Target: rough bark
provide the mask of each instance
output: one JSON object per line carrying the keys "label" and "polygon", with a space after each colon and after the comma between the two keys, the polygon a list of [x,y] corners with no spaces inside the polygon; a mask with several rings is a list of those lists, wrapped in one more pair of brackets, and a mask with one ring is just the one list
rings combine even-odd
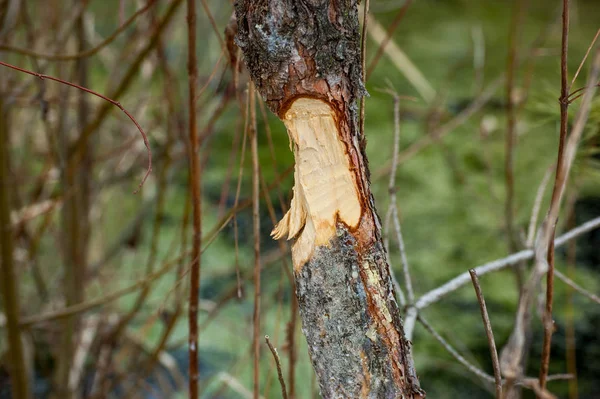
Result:
{"label": "rough bark", "polygon": [[410,356],[410,343],[405,339],[402,324],[394,294],[386,254],[381,240],[380,225],[369,186],[368,167],[362,138],[357,127],[357,99],[366,94],[361,78],[358,13],[356,0],[240,0],[235,3],[238,28],[236,42],[241,49],[252,79],[271,110],[285,122],[296,159],[294,196],[290,211],[277,226],[272,235],[294,239],[292,253],[298,301],[311,359],[324,398],[422,398],[426,394],[420,389]]}

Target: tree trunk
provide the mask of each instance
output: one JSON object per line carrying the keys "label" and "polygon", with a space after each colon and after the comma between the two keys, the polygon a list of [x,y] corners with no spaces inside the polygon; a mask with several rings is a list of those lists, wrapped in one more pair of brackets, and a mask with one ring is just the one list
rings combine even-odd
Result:
{"label": "tree trunk", "polygon": [[357,99],[366,94],[361,77],[357,0],[239,0],[236,4],[238,31],[236,42],[242,50],[252,79],[270,108],[286,125],[296,161],[294,194],[290,210],[272,232],[275,238],[295,239],[292,250],[297,297],[311,359],[319,381],[322,397],[329,398],[422,398],[426,395],[420,388],[411,360],[409,342],[405,339],[380,230],[380,222],[374,207],[363,140],[357,128]]}

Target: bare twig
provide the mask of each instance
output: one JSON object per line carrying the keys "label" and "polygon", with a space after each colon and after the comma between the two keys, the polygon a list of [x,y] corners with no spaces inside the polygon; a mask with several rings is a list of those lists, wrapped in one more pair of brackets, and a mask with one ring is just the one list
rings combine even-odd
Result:
{"label": "bare twig", "polygon": [[137,121],[119,102],[94,91],[76,84],[57,78],[51,76],[30,71],[4,62],[0,61],[0,65],[37,77],[43,80],[46,79],[58,82],[65,85],[76,88],[83,91],[98,97],[114,105],[124,112],[127,116],[135,125],[142,136],[145,145],[147,150],[148,158],[148,165],[146,173],[144,176],[135,193],[139,191],[148,177],[152,170],[152,155],[147,136],[146,134]]}
{"label": "bare twig", "polygon": [[[427,103],[431,102],[435,97],[435,90],[419,69],[413,63],[400,48],[393,39],[388,38],[389,42],[384,51],[396,67],[407,79],[415,89]],[[386,37],[386,32],[378,21],[372,15],[366,16],[369,20],[367,30],[372,39],[377,43],[382,43]]]}
{"label": "bare twig", "polygon": [[[566,292],[565,327],[565,352],[567,372],[574,377],[568,381],[569,399],[576,399],[579,397],[578,390],[577,365],[576,363],[577,357],[576,351],[577,347],[576,337],[574,297],[576,289],[570,285]],[[567,245],[566,252],[566,273],[568,277],[574,277],[575,273],[577,249],[577,241],[572,241]],[[570,195],[568,201],[569,216],[567,222],[567,227],[572,228],[575,224],[575,204],[578,195],[576,191]],[[558,270],[555,270],[555,276],[562,280],[559,276]]]}
{"label": "bare twig", "polygon": [[[249,106],[250,102],[249,95],[249,90],[247,90],[246,106],[244,108],[244,124],[241,151],[239,158],[239,165],[236,189],[234,203],[234,207],[237,207],[239,200],[241,190],[242,178],[244,167],[247,140],[248,136],[249,116]],[[238,230],[237,213],[233,213],[234,241],[234,250],[236,274],[238,281],[238,298],[242,298],[242,286],[239,279],[239,247]]]}
{"label": "bare twig", "polygon": [[85,367],[85,361],[90,350],[92,344],[97,333],[100,320],[100,316],[96,315],[92,315],[85,321],[85,325],[81,333],[81,338],[73,359],[73,363],[69,375],[69,392],[75,392],[80,383]]}
{"label": "bare twig", "polygon": [[[408,308],[405,324],[405,332],[407,337],[412,336],[412,328],[416,319],[416,314],[411,313],[411,309],[415,308],[419,310],[427,307],[437,302],[450,293],[455,291],[470,282],[470,276],[468,272],[464,272],[438,287],[421,296],[412,307]],[[474,268],[479,276],[507,268],[519,262],[531,259],[536,255],[533,250],[527,249],[508,256],[504,258],[489,262]],[[581,235],[600,227],[600,217],[597,217],[573,229],[559,237],[555,240],[555,247],[559,247]]]}
{"label": "bare twig", "polygon": [[469,271],[480,307],[482,318],[487,336],[494,373],[496,394],[496,399],[502,399],[502,382],[500,366],[494,337],[484,297],[480,285],[476,271],[474,269],[470,269]]}
{"label": "bare twig", "polygon": [[569,95],[570,96],[572,95],[571,90],[577,78],[595,43],[600,35],[600,30],[599,28],[595,36],[589,46],[584,57],[583,58],[576,72],[573,77],[568,89]]}
{"label": "bare twig", "polygon": [[283,399],[287,399],[288,397],[285,382],[282,371],[280,359],[277,350],[271,343],[268,335],[266,335],[265,340],[268,346],[271,351],[276,364],[277,371],[281,389]]}
{"label": "bare twig", "polygon": [[[506,97],[507,129],[505,139],[505,183],[506,189],[505,212],[505,220],[509,244],[509,251],[514,253],[518,248],[518,242],[516,234],[514,230],[514,215],[515,211],[514,200],[514,155],[517,143],[516,121],[517,111],[514,94],[516,69],[518,65],[517,54],[517,45],[527,6],[527,1],[518,1],[514,3],[514,7],[509,38],[509,48],[507,68],[506,89]],[[516,271],[519,282],[519,286],[522,285],[522,268],[517,268]]]}
{"label": "bare twig", "polygon": [[556,277],[563,281],[567,285],[584,296],[588,298],[594,302],[600,305],[600,297],[597,295],[592,293],[580,286],[561,272],[555,269],[554,273],[555,273]]}
{"label": "bare twig", "polygon": [[[295,398],[295,378],[296,348],[295,339],[297,312],[297,297],[295,294],[295,282],[289,266],[286,260],[286,256],[289,252],[289,247],[286,242],[282,240],[277,240],[282,259],[283,272],[288,278],[292,288],[290,305],[291,309],[290,321],[286,325],[286,343],[289,356],[288,383],[289,381],[289,397]],[[269,195],[263,173],[259,169],[262,189],[265,201],[273,226],[277,225],[277,219],[273,205]],[[264,395],[268,397],[267,393],[270,387],[268,379],[267,381]],[[277,319],[279,320],[280,305],[278,308],[278,315]],[[282,287],[280,287],[280,294],[284,293]],[[270,137],[269,132],[267,137]],[[275,165],[273,166],[277,169]]]}
{"label": "bare twig", "polygon": [[[404,245],[401,233],[397,209],[396,184],[396,174],[398,163],[398,156],[400,145],[400,98],[396,92],[390,91],[394,99],[394,139],[392,159],[392,166],[388,186],[388,192],[390,196],[390,202],[386,217],[385,224],[386,236],[388,236],[389,224],[390,217],[393,217],[397,240],[402,260],[406,286],[408,291],[408,299],[411,304],[414,300],[414,294],[412,287]],[[398,298],[403,307],[406,303],[406,299],[404,293],[392,270],[392,279],[397,292]],[[388,254],[390,249],[386,240]]]}
{"label": "bare twig", "polygon": [[569,12],[569,0],[563,0],[563,40],[561,56],[561,93],[560,102],[561,112],[560,137],[557,166],[555,181],[551,203],[540,234],[539,246],[536,246],[536,267],[547,269],[546,306],[544,318],[544,341],[540,374],[540,388],[545,388],[546,377],[548,372],[551,340],[554,327],[552,316],[554,264],[554,254],[553,241],[561,203],[577,148],[589,115],[592,101],[596,88],[593,83],[597,81],[600,70],[600,49],[597,49],[591,68],[585,93],[579,111],[575,118],[571,132],[567,139],[568,121],[568,108],[569,104],[567,59]]}
{"label": "bare twig", "polygon": [[[406,0],[401,8],[388,28],[386,32],[386,36],[380,42],[376,53],[370,63],[366,71],[365,80],[368,80],[375,68],[386,48],[394,32],[399,25],[406,13],[408,9],[412,2],[412,0]],[[364,38],[364,32],[363,35]],[[364,70],[364,64],[363,67]]]}
{"label": "bare twig", "polygon": [[290,398],[294,399],[296,396],[295,392],[296,380],[296,373],[297,355],[298,351],[296,338],[298,321],[298,300],[296,294],[295,280],[291,277],[290,286],[292,299],[290,302],[290,319],[286,326],[286,343],[288,350],[288,372],[289,394]]}
{"label": "bare twig", "polygon": [[260,186],[260,176],[258,152],[257,120],[256,117],[256,100],[254,84],[250,82],[249,87],[250,117],[249,134],[251,142],[252,164],[252,204],[254,247],[254,301],[253,324],[253,356],[254,364],[253,373],[254,381],[254,399],[258,399],[259,395],[259,374],[260,370],[259,366],[260,354],[259,336],[260,332],[260,305],[261,287],[260,283],[261,273],[260,244],[260,219],[259,212]]}
{"label": "bare twig", "polygon": [[[583,91],[591,87],[600,87],[600,83],[595,83],[597,84],[593,84],[590,86],[585,86],[578,89],[574,91],[569,94],[569,101],[568,99],[569,104],[573,103],[584,95]],[[576,96],[574,95],[577,94]]]}
{"label": "bare twig", "polygon": [[12,52],[39,59],[45,59],[51,61],[70,61],[89,57],[96,54],[105,47],[110,44],[123,32],[135,22],[137,18],[151,8],[155,4],[157,3],[157,0],[149,0],[143,7],[138,10],[126,21],[120,24],[119,28],[99,44],[93,48],[73,54],[51,54],[39,53],[35,51],[23,48],[19,48],[4,44],[0,45],[0,51]]}
{"label": "bare twig", "polygon": [[[175,14],[179,6],[183,0],[172,0],[163,16],[158,22],[147,43],[138,54],[135,59],[124,72],[123,77],[116,85],[116,87],[108,97],[114,98],[118,98],[123,95],[134,80],[139,74],[141,64],[159,42],[160,37]],[[71,170],[76,167],[81,158],[82,150],[86,144],[89,137],[99,129],[111,109],[112,103],[105,103],[98,111],[93,119],[81,133],[73,145],[69,156],[68,167]],[[146,173],[145,179],[149,172]]]}
{"label": "bare twig", "polygon": [[198,398],[199,367],[198,362],[198,308],[200,284],[201,262],[202,229],[201,225],[202,215],[201,168],[199,157],[199,139],[197,133],[196,110],[197,66],[196,47],[196,9],[195,0],[187,0],[188,54],[188,103],[189,131],[188,154],[190,174],[189,178],[193,215],[193,230],[189,300],[188,318],[189,328],[188,342],[189,346],[189,398]]}
{"label": "bare twig", "polygon": [[[253,398],[252,393],[237,379],[230,374],[222,371],[218,373],[217,378],[228,386],[235,392],[239,394],[242,398],[247,399]],[[261,394],[257,397],[260,399],[265,399]]]}
{"label": "bare twig", "polygon": [[14,398],[30,399],[30,393],[24,352],[19,325],[20,306],[18,276],[15,269],[13,231],[10,220],[10,211],[11,201],[9,196],[12,191],[9,187],[11,181],[9,159],[9,128],[7,118],[8,114],[0,95],[0,261],[0,273],[1,291],[4,309],[6,315],[8,350],[8,361],[11,367],[10,373]]}
{"label": "bare twig", "polygon": [[[569,23],[569,0],[563,0],[561,57],[561,92],[559,100],[560,104],[560,135],[555,180],[550,207],[542,228],[544,235],[540,237],[539,245],[535,247],[540,249],[540,256],[536,256],[536,264],[546,264],[547,269],[546,294],[546,304],[543,319],[544,335],[539,381],[540,388],[545,389],[549,366],[551,341],[554,328],[554,323],[552,319],[552,313],[554,289],[554,239],[562,195],[565,189],[569,165],[565,168],[565,162],[564,151],[567,140],[568,124],[569,89],[568,84],[568,45]],[[546,254],[541,253],[545,246]]]}
{"label": "bare twig", "polygon": [[[547,304],[544,319],[544,325],[545,337],[543,353],[542,368],[540,372],[540,386],[544,389],[550,351],[550,342],[553,326],[551,311],[551,306],[553,291],[553,262],[554,246],[558,244],[558,240],[553,240],[555,228],[559,213],[562,198],[579,141],[588,118],[591,105],[591,101],[595,87],[590,87],[586,92],[581,106],[574,120],[572,131],[568,138],[559,147],[559,159],[552,198],[548,212],[538,234],[534,251],[535,266],[521,296],[512,334],[507,345],[502,349],[501,362],[503,374],[508,377],[517,378],[523,373],[519,361],[523,355],[527,331],[530,327],[531,317],[531,309],[536,297],[535,292],[544,274],[548,273],[547,284]],[[588,81],[595,81],[600,71],[600,49],[596,55]],[[566,108],[564,102],[568,101],[566,97],[561,99],[561,135],[566,136],[566,125],[564,121]],[[566,85],[566,79],[562,82]]]}
{"label": "bare twig", "polygon": [[[438,127],[430,134],[425,136],[412,144],[406,149],[399,153],[398,164],[405,162],[425,148],[439,141],[446,135],[465,123],[471,118],[471,116],[478,112],[492,99],[504,80],[504,74],[493,81],[483,90],[481,94],[477,97],[462,111],[452,119],[446,123]],[[391,161],[373,173],[373,179],[377,179],[387,175],[392,167]]]}
{"label": "bare twig", "polygon": [[[418,320],[425,328],[450,354],[454,358],[472,373],[489,383],[495,383],[495,378],[485,372],[471,363],[466,359],[451,345],[419,314]],[[535,378],[523,378],[515,382],[515,385],[522,386],[530,389],[543,399],[555,399],[557,398],[545,389],[540,388],[539,383]],[[571,375],[560,374],[558,375],[553,375],[548,377],[548,380],[558,380],[572,378]],[[501,384],[506,380],[501,380]]]}
{"label": "bare twig", "polygon": [[471,372],[485,381],[492,383],[496,382],[495,381],[494,377],[486,373],[482,370],[471,363],[462,356],[428,323],[420,314],[417,318],[418,320],[425,328],[456,360],[464,366]]}
{"label": "bare twig", "polygon": [[547,170],[542,179],[538,187],[532,210],[526,241],[526,248],[530,248],[534,245],[535,232],[543,198],[545,190],[547,186],[555,166],[551,165]]}
{"label": "bare twig", "polygon": [[126,295],[134,292],[147,286],[162,276],[178,264],[180,259],[190,254],[189,250],[171,261],[167,262],[159,269],[155,272],[147,276],[143,279],[127,287],[115,291],[102,297],[93,299],[55,311],[48,312],[37,315],[25,317],[20,320],[19,325],[25,327],[41,323],[58,320],[76,314],[85,312],[104,305],[116,300]]}
{"label": "bare twig", "polygon": [[[368,17],[370,0],[364,0],[363,23],[362,29],[361,44],[361,67],[362,81],[363,85],[366,85],[366,59],[367,37],[367,33]],[[360,99],[359,131],[361,137],[364,137],[365,131],[364,132],[365,114],[365,94]]]}
{"label": "bare twig", "polygon": [[397,207],[393,208],[393,215],[395,230],[402,262],[403,268],[404,278],[404,282],[406,286],[408,299],[409,303],[414,303],[414,294],[408,261],[405,249],[403,237],[402,236]]}
{"label": "bare twig", "polygon": [[206,15],[209,19],[209,21],[213,30],[219,41],[219,43],[223,52],[227,51],[225,43],[220,30],[216,23],[216,22],[209,8],[206,0],[201,0],[201,3]]}

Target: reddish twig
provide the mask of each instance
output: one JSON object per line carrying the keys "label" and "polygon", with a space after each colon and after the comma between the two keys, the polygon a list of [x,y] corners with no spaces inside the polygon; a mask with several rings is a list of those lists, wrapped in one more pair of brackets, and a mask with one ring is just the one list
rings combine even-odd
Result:
{"label": "reddish twig", "polygon": [[266,335],[265,340],[267,344],[273,355],[273,357],[276,363],[276,366],[279,380],[281,388],[282,396],[283,399],[288,399],[285,382],[282,372],[280,359],[276,348],[274,348],[270,341],[269,337],[270,336]]}
{"label": "reddish twig", "polygon": [[[514,216],[515,212],[514,197],[515,186],[514,181],[514,158],[517,142],[517,133],[516,129],[517,121],[517,109],[514,96],[515,81],[516,69],[519,64],[517,57],[517,45],[527,5],[527,1],[519,1],[515,3],[513,13],[509,38],[509,47],[506,84],[507,129],[505,139],[505,183],[506,189],[505,212],[505,220],[510,252],[515,252],[518,248],[518,242],[514,227]],[[522,285],[522,267],[515,269],[520,289]]]}
{"label": "reddish twig", "polygon": [[497,399],[502,399],[502,380],[498,355],[491,325],[485,301],[475,269],[470,269],[469,272],[478,300],[489,346],[494,373],[496,396]]}
{"label": "reddish twig", "polygon": [[565,145],[567,140],[568,124],[569,91],[568,80],[568,44],[569,22],[569,0],[563,0],[561,58],[561,94],[559,99],[560,105],[560,135],[555,179],[550,208],[545,226],[549,233],[541,239],[547,239],[547,262],[548,266],[546,286],[546,300],[545,313],[543,317],[544,336],[540,369],[539,384],[541,389],[545,389],[549,366],[551,341],[554,328],[552,317],[554,286],[554,240],[559,208],[567,177],[565,169]]}
{"label": "reddish twig", "polygon": [[146,134],[137,121],[119,102],[112,99],[92,90],[76,84],[57,78],[47,75],[34,72],[0,61],[0,65],[37,77],[43,80],[51,80],[86,92],[100,98],[114,105],[124,112],[127,116],[135,125],[141,134],[147,150],[148,158],[148,165],[147,170],[138,188],[134,193],[138,193],[152,171],[152,155],[148,139]]}
{"label": "reddish twig", "polygon": [[[584,95],[583,91],[592,87],[600,87],[600,83],[597,83],[591,86],[585,86],[578,89],[569,94],[569,98],[568,103],[570,104],[572,103]],[[573,96],[578,93],[579,93],[577,96],[573,97]]]}
{"label": "reddish twig", "polygon": [[260,326],[260,302],[261,290],[260,279],[261,275],[260,244],[260,223],[259,208],[260,184],[257,135],[256,102],[254,83],[249,83],[249,101],[250,111],[249,134],[251,142],[252,166],[252,205],[254,248],[254,284],[255,288],[254,293],[253,330],[253,355],[254,365],[253,369],[254,389],[254,398],[258,399],[260,395],[259,390],[259,374],[260,346],[259,342]]}
{"label": "reddish twig", "polygon": [[366,80],[370,77],[384,52],[386,47],[390,40],[394,32],[405,15],[408,9],[412,2],[412,0],[406,0],[404,4],[396,15],[386,33],[385,39],[381,42],[379,46],[375,55],[371,61],[366,71]]}
{"label": "reddish twig", "polygon": [[200,282],[202,233],[201,224],[202,213],[201,208],[202,199],[201,188],[201,168],[199,158],[199,141],[197,133],[196,108],[197,67],[196,46],[196,15],[195,0],[187,0],[188,50],[188,106],[189,140],[188,144],[189,150],[190,186],[193,215],[193,229],[190,284],[188,317],[189,331],[188,341],[189,345],[189,382],[188,386],[190,398],[198,398],[199,369],[198,364],[198,309]]}
{"label": "reddish twig", "polygon": [[[362,81],[363,85],[366,85],[366,52],[367,32],[368,16],[370,0],[365,0],[364,3],[363,21],[361,43],[361,70]],[[359,129],[359,134],[364,138],[365,102],[365,95],[362,95],[360,99]]]}

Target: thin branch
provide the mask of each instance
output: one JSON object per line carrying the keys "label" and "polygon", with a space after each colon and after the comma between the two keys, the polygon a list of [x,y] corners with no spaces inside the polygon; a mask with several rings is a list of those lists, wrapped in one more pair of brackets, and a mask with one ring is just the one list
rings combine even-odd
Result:
{"label": "thin branch", "polygon": [[[242,179],[244,168],[245,156],[249,125],[249,107],[250,103],[249,96],[249,90],[247,90],[246,106],[244,108],[244,122],[241,152],[239,158],[239,164],[236,189],[234,203],[234,207],[238,205],[241,189]],[[238,298],[242,298],[242,286],[240,282],[239,275],[239,240],[238,236],[239,234],[237,217],[237,213],[233,213],[234,246],[235,266],[238,283]]]}
{"label": "thin branch", "polygon": [[[362,29],[361,44],[361,64],[362,84],[366,86],[366,63],[367,33],[368,17],[370,0],[364,0],[363,23]],[[359,129],[360,136],[364,138],[365,132],[365,95],[362,95],[360,99]]]}
{"label": "thin branch", "polygon": [[[527,1],[522,0],[514,3],[514,8],[511,20],[511,26],[509,38],[509,48],[506,79],[506,99],[507,127],[505,139],[505,183],[506,189],[505,212],[505,221],[509,244],[509,251],[514,253],[518,248],[518,242],[516,233],[514,227],[514,215],[515,211],[514,198],[514,158],[517,142],[517,108],[515,103],[514,92],[516,70],[519,64],[517,57],[517,50],[520,33],[527,6]],[[516,271],[520,286],[522,282],[522,268],[517,268]]]}
{"label": "thin branch", "polygon": [[[445,136],[467,122],[474,114],[478,112],[492,99],[504,80],[504,75],[501,75],[493,81],[483,90],[481,94],[477,97],[462,111],[452,119],[446,123],[436,128],[432,133],[427,135],[413,143],[399,154],[398,163],[400,164],[406,161],[418,153],[425,148],[439,141]],[[375,180],[387,175],[392,167],[391,160],[373,173],[372,179]]]}
{"label": "thin branch", "polygon": [[584,296],[588,298],[594,302],[600,305],[600,298],[599,296],[588,291],[576,283],[561,272],[555,269],[554,273],[558,278],[570,287]]}
{"label": "thin branch", "polygon": [[600,35],[600,30],[599,28],[595,36],[589,46],[584,57],[583,58],[569,86],[568,91],[570,93],[569,96],[572,96],[571,90],[577,78],[595,43]]}
{"label": "thin branch", "polygon": [[[470,276],[468,272],[464,272],[440,286],[430,291],[419,298],[413,306],[417,309],[423,309],[437,302],[450,293],[455,291],[470,282]],[[492,261],[476,267],[474,269],[479,276],[504,269],[519,262],[532,259],[535,255],[533,250],[527,249],[508,256],[504,258]],[[555,247],[559,247],[565,244],[565,243],[599,227],[600,227],[600,217],[597,217],[564,234],[556,239],[554,243]],[[416,319],[416,313],[412,317],[410,310],[414,307],[411,307],[407,313],[405,324],[405,332],[407,336],[412,336],[412,328]]]}
{"label": "thin branch", "polygon": [[[410,83],[426,102],[429,103],[435,98],[436,92],[429,82],[418,68],[399,47],[390,36],[388,44],[385,48],[384,51],[398,70],[407,78]],[[381,44],[386,37],[386,32],[379,22],[371,15],[365,16],[369,21],[367,28],[368,33],[373,41]]]}
{"label": "thin branch", "polygon": [[573,163],[579,142],[588,119],[594,94],[596,89],[591,83],[596,82],[600,73],[600,48],[596,50],[588,80],[587,88],[583,97],[582,103],[575,118],[571,132],[567,140],[568,120],[568,112],[567,59],[569,13],[569,0],[563,0],[563,45],[561,57],[561,96],[560,100],[561,114],[561,127],[556,176],[551,203],[540,235],[539,246],[536,250],[536,264],[542,265],[548,268],[547,275],[546,298],[546,309],[544,317],[544,341],[540,374],[540,388],[545,388],[550,352],[551,339],[554,328],[552,317],[554,270],[554,256],[553,239],[559,214],[561,202],[569,176],[570,169]]}
{"label": "thin branch", "polygon": [[11,226],[10,217],[11,200],[10,195],[12,191],[9,185],[13,179],[10,175],[9,154],[9,147],[10,139],[9,135],[8,114],[2,97],[0,97],[0,280],[3,305],[6,316],[8,349],[8,355],[7,360],[11,367],[10,374],[13,396],[17,398],[29,399],[30,395],[28,376],[25,356],[19,324],[20,303],[18,277],[14,263],[14,241],[13,237],[14,231]]}
{"label": "thin branch", "polygon": [[534,245],[535,232],[543,198],[545,191],[555,166],[551,165],[547,170],[543,177],[543,178],[538,187],[532,210],[526,241],[526,248],[530,248]]}
{"label": "thin branch", "polygon": [[[222,381],[225,384],[232,390],[240,395],[243,399],[249,399],[253,397],[250,391],[237,379],[230,374],[223,371],[220,371],[217,375],[218,380]],[[259,395],[257,399],[264,399],[263,395]]]}
{"label": "thin branch", "polygon": [[[466,359],[443,338],[420,314],[417,319],[425,328],[450,354],[454,358],[471,372],[485,381],[491,383],[495,383],[495,378],[488,374],[471,363]],[[515,385],[523,386],[533,391],[543,399],[556,399],[556,397],[544,389],[540,388],[539,383],[535,378],[524,378],[515,382]],[[556,375],[548,376],[548,381],[555,380],[561,380],[571,378],[573,376],[566,374],[560,374]],[[501,383],[506,382],[503,379]]]}
{"label": "thin branch", "polygon": [[499,361],[494,336],[485,301],[476,271],[474,269],[470,269],[469,271],[480,307],[482,317],[490,351],[494,373],[496,396],[497,399],[502,399],[502,380]]}
{"label": "thin branch", "polygon": [[139,192],[152,170],[152,154],[147,136],[146,134],[137,121],[120,103],[112,99],[94,91],[76,84],[57,78],[51,76],[30,71],[4,62],[0,61],[0,65],[40,78],[42,80],[46,79],[58,82],[65,85],[78,89],[98,97],[112,104],[117,107],[126,114],[129,119],[133,122],[142,136],[145,145],[147,150],[148,158],[148,163],[147,170],[135,193]]}
{"label": "thin branch", "polygon": [[[583,91],[591,87],[600,87],[600,83],[595,83],[597,84],[593,84],[590,86],[585,86],[578,89],[569,94],[569,104],[573,103],[575,101],[580,98],[584,95]],[[573,96],[578,93],[579,93],[577,96],[573,97]]]}
{"label": "thin branch", "polygon": [[399,250],[401,257],[403,267],[404,281],[406,286],[408,299],[409,303],[413,303],[415,298],[412,283],[409,266],[400,225],[397,207],[396,205],[393,210],[393,217],[396,235],[398,243]]}
{"label": "thin branch", "polygon": [[[375,68],[385,50],[388,43],[394,32],[399,25],[406,13],[409,7],[412,3],[412,0],[406,0],[402,6],[387,30],[384,38],[379,44],[377,51],[375,55],[371,61],[366,71],[365,79],[368,80]],[[363,69],[364,71],[364,64]]]}
{"label": "thin branch", "polygon": [[[575,308],[574,303],[575,289],[572,285],[566,291],[565,328],[565,348],[566,366],[567,372],[573,376],[568,382],[569,399],[577,399],[579,396],[578,391],[577,364],[577,356],[576,352],[577,348],[575,325]],[[572,241],[567,245],[566,252],[566,273],[568,277],[574,277],[577,258],[577,241]],[[576,191],[571,193],[567,201],[568,205],[568,213],[567,226],[570,228],[574,226],[576,222],[575,205],[578,195]],[[555,276],[562,280],[558,275],[558,270],[555,270]]]}
{"label": "thin branch", "polygon": [[196,90],[198,77],[197,73],[196,39],[196,11],[195,0],[187,0],[187,29],[188,37],[187,46],[188,90],[188,125],[189,131],[188,154],[190,174],[189,179],[193,216],[193,229],[189,299],[188,320],[189,334],[188,338],[189,348],[189,398],[198,398],[199,363],[198,348],[199,337],[198,328],[198,309],[201,272],[202,218],[202,199],[201,182],[202,174],[199,156],[199,140],[197,132],[196,109]]}
{"label": "thin branch", "polygon": [[[175,14],[179,6],[183,0],[172,0],[164,14],[157,24],[148,41],[124,73],[123,77],[112,92],[110,97],[115,98],[121,97],[139,74],[142,63],[154,48],[159,44],[161,35],[164,31]],[[86,126],[72,146],[72,150],[69,155],[68,165],[69,171],[73,170],[81,160],[82,151],[86,144],[89,137],[99,129],[111,109],[110,103],[105,103],[98,111],[94,119]]]}
{"label": "thin branch", "polygon": [[[558,240],[553,240],[562,200],[569,174],[582,134],[590,113],[592,99],[595,89],[592,87],[586,91],[583,101],[573,123],[571,133],[559,146],[559,156],[552,198],[547,214],[537,236],[536,244],[534,250],[535,265],[527,283],[521,294],[521,298],[515,318],[514,327],[508,343],[502,351],[501,360],[502,369],[505,376],[518,379],[522,373],[520,361],[523,357],[526,340],[526,336],[531,324],[531,310],[536,298],[535,292],[545,274],[547,274],[546,309],[544,316],[544,329],[545,333],[542,366],[540,373],[540,386],[544,388],[543,380],[547,374],[548,365],[545,359],[549,359],[550,349],[550,342],[553,326],[551,311],[551,306],[553,291],[554,246]],[[600,49],[596,55],[587,81],[596,81],[600,72]],[[561,98],[561,136],[566,136],[566,106],[567,98]]]}
{"label": "thin branch", "polygon": [[201,0],[201,3],[206,15],[209,19],[209,21],[213,30],[219,41],[220,46],[222,50],[222,52],[226,52],[227,50],[224,40],[213,16],[211,12],[206,0]]}
{"label": "thin branch", "polygon": [[546,297],[545,312],[543,316],[543,328],[544,332],[539,381],[540,388],[545,389],[549,366],[552,336],[554,329],[554,322],[552,318],[554,287],[554,238],[560,205],[568,176],[567,171],[570,166],[568,163],[566,171],[564,166],[566,160],[564,154],[568,131],[568,108],[569,104],[568,65],[569,4],[569,0],[563,0],[562,29],[561,58],[561,78],[560,111],[560,135],[554,187],[550,206],[544,224],[540,244],[540,254],[544,244],[546,248],[546,259],[536,259],[537,263],[545,262],[548,269],[546,280]]}
{"label": "thin branch", "polygon": [[283,399],[288,399],[288,397],[285,382],[282,371],[280,359],[277,350],[271,343],[268,335],[265,335],[265,340],[268,346],[271,351],[276,364],[277,371]]}
{"label": "thin branch", "polygon": [[259,376],[260,370],[259,366],[260,354],[259,336],[260,332],[260,305],[261,287],[260,283],[261,273],[260,244],[260,219],[259,210],[260,188],[260,177],[258,147],[256,108],[256,100],[254,84],[250,82],[249,87],[250,115],[249,134],[251,142],[252,166],[252,205],[254,248],[254,301],[253,324],[253,354],[254,366],[253,370],[254,384],[254,399],[258,399],[260,395],[259,390]]}
{"label": "thin branch", "polygon": [[464,366],[471,372],[477,376],[488,382],[492,383],[496,382],[494,378],[468,361],[453,348],[421,315],[417,317],[418,320],[425,328],[456,360]]}
{"label": "thin branch", "polygon": [[[388,190],[390,197],[390,204],[386,216],[385,224],[386,234],[386,245],[389,254],[390,249],[387,243],[387,239],[389,228],[389,220],[393,215],[397,239],[402,261],[408,293],[408,299],[411,304],[414,300],[414,294],[408,269],[408,264],[404,248],[404,243],[402,237],[398,218],[396,190],[395,185],[398,162],[398,156],[400,145],[400,98],[396,92],[390,91],[394,99],[394,139],[392,159],[392,166],[388,186]],[[391,268],[392,279],[401,305],[404,306],[407,302],[403,291],[395,276]]]}
{"label": "thin branch", "polygon": [[45,59],[51,61],[71,61],[89,57],[96,54],[105,47],[110,44],[136,20],[140,15],[144,13],[157,3],[157,0],[149,0],[144,7],[141,8],[137,11],[115,31],[98,45],[90,49],[73,54],[49,54],[39,53],[29,49],[19,48],[8,45],[0,45],[0,51],[12,52],[38,59]]}
{"label": "thin branch", "polygon": [[134,292],[147,286],[162,276],[178,264],[180,259],[190,254],[189,250],[173,260],[166,263],[159,269],[155,272],[147,276],[143,279],[129,286],[99,298],[93,299],[83,303],[80,303],[55,311],[48,312],[37,315],[22,318],[19,323],[20,327],[26,328],[40,323],[59,320],[72,315],[85,312],[104,305],[116,300],[126,295]]}

